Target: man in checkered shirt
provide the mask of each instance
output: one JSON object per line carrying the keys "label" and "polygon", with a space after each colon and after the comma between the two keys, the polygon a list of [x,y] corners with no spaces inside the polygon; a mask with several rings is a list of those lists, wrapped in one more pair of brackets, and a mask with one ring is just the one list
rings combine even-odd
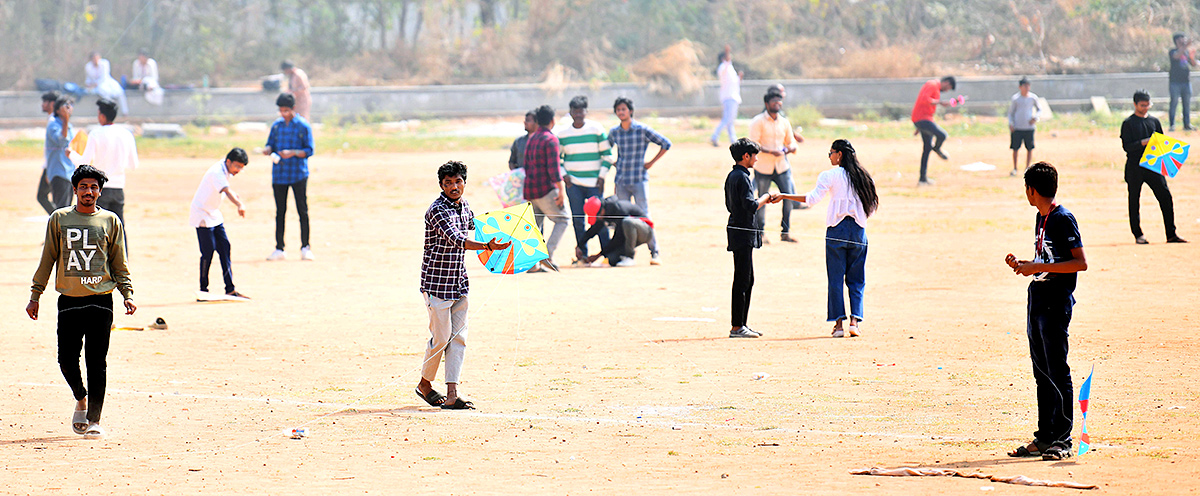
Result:
{"label": "man in checkered shirt", "polygon": [[[620,121],[619,125],[611,129],[608,136],[609,143],[615,147],[618,155],[615,166],[614,194],[618,200],[632,201],[648,215],[652,214],[648,205],[647,194],[648,171],[672,146],[671,141],[651,128],[633,119],[634,106],[632,101],[625,97],[618,97],[614,104],[614,113]],[[652,237],[648,245],[651,255],[651,265],[660,265],[659,252],[656,238]],[[660,148],[654,158],[646,162],[645,157],[649,142],[657,144]]]}
{"label": "man in checkered shirt", "polygon": [[[431,205],[425,215],[425,235],[420,287],[429,313],[431,338],[427,343],[420,381],[415,392],[431,406],[439,406],[444,409],[474,409],[473,403],[458,396],[457,387],[465,353],[467,330],[469,284],[465,264],[465,250],[502,250],[509,247],[511,242],[500,243],[493,239],[483,243],[472,240],[468,233],[472,228],[473,213],[463,195],[468,168],[459,161],[449,161],[438,168],[438,176],[442,193]],[[434,391],[432,384],[444,354],[445,358],[446,397]]]}
{"label": "man in checkered shirt", "polygon": [[272,185],[276,207],[276,247],[266,260],[285,260],[284,243],[285,215],[287,208],[287,194],[289,187],[293,193],[300,224],[301,260],[314,260],[309,241],[309,223],[307,199],[307,181],[309,174],[307,159],[315,153],[312,129],[306,118],[295,112],[295,97],[289,93],[281,93],[276,101],[280,117],[273,122],[263,155],[271,155],[274,162],[272,168]]}

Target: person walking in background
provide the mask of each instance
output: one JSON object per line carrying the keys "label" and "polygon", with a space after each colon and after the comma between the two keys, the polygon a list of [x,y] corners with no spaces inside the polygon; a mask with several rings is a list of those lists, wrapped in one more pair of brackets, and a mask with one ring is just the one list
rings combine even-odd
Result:
{"label": "person walking in background", "polygon": [[288,78],[289,92],[295,97],[295,104],[294,111],[306,120],[310,120],[311,100],[309,79],[305,71],[296,67],[292,62],[284,60],[281,64],[281,69]]}
{"label": "person walking in background", "polygon": [[949,102],[941,99],[941,92],[956,89],[956,79],[950,75],[937,80],[930,80],[923,84],[913,107],[911,119],[922,138],[923,147],[918,185],[932,185],[933,181],[927,177],[928,161],[930,152],[936,153],[942,160],[948,160],[947,155],[940,149],[947,136],[947,132],[933,121],[937,105],[950,106]]}
{"label": "person walking in background", "polygon": [[713,133],[710,140],[714,147],[719,146],[718,138],[722,130],[726,130],[731,144],[736,138],[735,125],[739,106],[741,102],[740,85],[743,73],[734,68],[731,58],[731,47],[727,44],[724,49],[718,56],[718,63],[717,74],[720,84],[719,98],[722,108],[722,119]]}
{"label": "person walking in background", "polygon": [[[673,146],[669,140],[649,127],[633,119],[634,107],[633,101],[625,97],[617,97],[613,107],[620,124],[610,130],[608,140],[619,151],[615,165],[614,194],[620,200],[631,200],[648,215],[652,215],[648,202],[648,171]],[[649,244],[651,255],[651,265],[660,265],[659,251],[656,238],[652,238]],[[660,148],[656,155],[649,161],[644,161],[649,142],[657,144]]]}
{"label": "person walking in background", "polygon": [[[427,404],[445,409],[474,409],[473,403],[462,398],[457,389],[464,360],[468,327],[468,303],[469,281],[465,263],[465,250],[478,250],[494,251],[507,249],[512,242],[499,242],[495,238],[483,243],[470,239],[469,231],[473,230],[473,212],[463,195],[466,186],[467,168],[462,162],[451,161],[440,166],[437,172],[441,193],[425,212],[424,246],[420,274],[420,287],[428,312],[431,337],[426,344],[420,379],[414,392]],[[432,384],[444,356],[445,362],[446,397],[435,391]]]}
{"label": "person walking in background", "polygon": [[272,261],[286,259],[284,236],[288,189],[292,190],[299,219],[301,244],[301,260],[312,261],[314,257],[310,243],[309,215],[307,201],[307,183],[309,172],[307,159],[314,154],[314,142],[311,127],[308,120],[294,112],[295,97],[288,93],[283,93],[275,100],[281,117],[273,122],[263,155],[271,155],[274,162],[272,169],[272,185],[276,208],[275,250],[266,259]]}
{"label": "person walking in background", "polygon": [[[805,195],[779,194],[772,201],[791,200],[815,204],[827,195],[831,201],[827,210],[826,255],[828,286],[827,321],[835,323],[831,336],[839,338],[847,334],[851,337],[859,336],[859,325],[864,315],[865,265],[868,243],[865,231],[867,219],[878,208],[879,200],[873,179],[857,160],[856,152],[848,140],[838,139],[832,143],[829,155],[831,168],[819,174],[814,189]],[[847,315],[843,298],[843,286],[849,290],[850,311]],[[848,326],[843,330],[843,320],[849,320]]]}
{"label": "person walking in background", "polygon": [[232,279],[231,245],[224,228],[224,219],[220,210],[221,196],[225,195],[236,207],[240,217],[245,217],[245,208],[239,197],[231,188],[229,179],[244,170],[248,162],[248,155],[243,149],[235,147],[226,155],[225,159],[211,166],[204,175],[191,203],[189,224],[196,229],[201,254],[199,269],[199,279],[200,291],[207,293],[209,286],[209,274],[214,253],[218,254],[223,276],[225,295],[236,298],[248,299],[247,295],[237,292]]}
{"label": "person walking in background", "polygon": [[[589,252],[584,234],[588,230],[580,213],[584,211],[584,203],[587,198],[603,196],[605,178],[613,162],[611,150],[606,130],[597,122],[587,119],[588,101],[586,96],[575,96],[569,103],[570,123],[556,126],[553,132],[559,141],[565,174],[564,179],[571,212],[577,214],[571,217],[577,243],[575,265],[584,265]],[[599,234],[600,246],[604,247],[609,241],[607,229],[602,229]]]}
{"label": "person walking in background", "polygon": [[[71,423],[74,432],[90,439],[102,438],[106,432],[100,426],[106,383],[106,356],[109,350],[111,327],[114,318],[112,292],[117,289],[123,296],[126,315],[133,315],[137,308],[133,300],[134,292],[125,254],[121,220],[113,214],[96,206],[96,200],[101,197],[106,178],[102,171],[85,164],[74,171],[70,182],[77,198],[75,207],[56,210],[49,218],[39,266],[34,274],[30,300],[26,308],[27,315],[35,321],[39,317],[40,299],[49,284],[51,272],[55,272],[55,288],[60,294],[58,301],[58,363],[76,401]],[[80,350],[85,350],[87,384],[85,388],[79,365]]]}
{"label": "person walking in background", "polygon": [[1185,131],[1195,130],[1190,124],[1190,101],[1192,94],[1192,89],[1190,83],[1190,70],[1197,65],[1195,51],[1191,46],[1191,41],[1184,33],[1175,33],[1173,37],[1174,48],[1170,49],[1168,53],[1170,66],[1169,73],[1169,93],[1170,97],[1169,110],[1169,128],[1171,132],[1175,130],[1177,104],[1182,100],[1182,121]]}
{"label": "person walking in background", "polygon": [[524,198],[532,204],[538,229],[544,233],[544,217],[549,216],[554,223],[554,228],[546,242],[548,256],[528,272],[540,272],[548,269],[558,272],[558,267],[552,260],[554,252],[570,221],[570,214],[563,208],[566,195],[560,160],[560,146],[558,140],[551,131],[555,117],[553,108],[548,105],[541,105],[536,111],[536,120],[539,127],[529,138],[526,145],[525,165]]}
{"label": "person walking in background", "polygon": [[1173,199],[1165,177],[1139,165],[1147,144],[1154,133],[1162,133],[1161,123],[1158,119],[1148,114],[1151,104],[1149,93],[1145,90],[1138,90],[1133,94],[1134,112],[1122,124],[1120,136],[1127,158],[1123,177],[1128,187],[1128,204],[1130,225],[1136,244],[1148,244],[1140,227],[1140,195],[1143,183],[1148,185],[1158,201],[1163,215],[1167,243],[1187,243],[1177,235],[1174,220]]}
{"label": "person walking in background", "polygon": [[[56,207],[52,199],[50,178],[48,175],[48,168],[49,156],[46,155],[43,165],[43,170],[39,180],[36,195],[36,199],[48,215],[54,211]],[[57,91],[50,91],[43,94],[41,98],[41,105],[42,111],[48,115],[47,126],[56,119],[54,109],[55,102],[60,96]]]}
{"label": "person walking in background", "polygon": [[54,118],[48,122],[45,136],[44,149],[46,169],[45,174],[49,182],[54,210],[70,205],[72,198],[72,189],[70,178],[75,169],[75,165],[69,157],[69,147],[75,133],[70,124],[73,108],[73,100],[68,96],[61,94],[52,106]]}
{"label": "person walking in background", "polygon": [[137,169],[139,162],[134,136],[125,127],[113,125],[117,115],[117,103],[104,98],[97,100],[98,112],[97,118],[100,125],[88,137],[87,144],[80,160],[104,172],[107,178],[104,194],[97,200],[97,206],[114,213],[122,222],[123,227],[127,225],[123,215],[125,202],[124,188],[126,183],[126,169]]}
{"label": "person walking in background", "polygon": [[124,89],[118,81],[112,77],[110,62],[106,59],[102,58],[99,52],[94,51],[89,54],[89,59],[85,66],[85,85],[87,93],[92,94],[118,102],[122,114],[128,115],[128,106]]}
{"label": "person walking in background", "polygon": [[509,169],[512,170],[524,167],[525,151],[529,136],[537,130],[536,116],[535,111],[527,111],[524,117],[524,128],[527,134],[515,139],[510,148]]}
{"label": "person walking in background", "polygon": [[[759,156],[754,166],[754,171],[756,190],[760,195],[769,193],[771,183],[775,184],[781,193],[791,194],[795,191],[791,168],[786,155],[796,153],[796,147],[790,122],[781,113],[783,98],[782,94],[769,92],[763,96],[766,110],[751,121],[749,139],[761,146]],[[788,201],[782,204],[781,240],[785,242],[797,242],[790,235],[790,216],[793,205]],[[759,225],[765,226],[766,209],[759,209],[756,213]]]}
{"label": "person walking in background", "polygon": [[1016,176],[1018,172],[1017,167],[1019,149],[1023,143],[1027,151],[1026,158],[1026,168],[1030,167],[1034,146],[1034,135],[1039,114],[1041,110],[1037,95],[1030,91],[1030,81],[1026,78],[1022,78],[1019,82],[1019,92],[1013,95],[1007,115],[1010,134],[1010,145],[1013,155],[1013,169],[1009,175]]}

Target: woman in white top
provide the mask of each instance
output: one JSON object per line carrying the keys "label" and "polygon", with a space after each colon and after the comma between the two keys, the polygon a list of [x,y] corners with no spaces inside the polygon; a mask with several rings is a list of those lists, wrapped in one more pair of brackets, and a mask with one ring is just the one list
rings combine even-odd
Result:
{"label": "woman in white top", "polygon": [[717,75],[720,82],[719,98],[722,105],[722,119],[711,136],[711,143],[714,147],[718,146],[718,138],[722,130],[726,130],[731,143],[736,140],[735,124],[738,111],[738,107],[741,102],[740,85],[742,74],[736,71],[731,61],[731,46],[726,45],[724,51],[718,55],[718,62]]}
{"label": "woman in white top", "polygon": [[[865,262],[867,254],[867,238],[865,232],[867,218],[878,208],[879,198],[871,175],[859,163],[851,143],[844,139],[837,139],[831,146],[829,157],[832,167],[820,173],[814,189],[805,195],[780,194],[777,201],[787,199],[812,205],[829,195],[830,201],[827,213],[826,255],[828,282],[828,321],[834,321],[833,337],[841,337],[847,333],[852,337],[858,336],[858,324],[863,318],[863,293],[865,285]],[[847,316],[842,295],[843,283],[849,290],[850,312]],[[849,319],[849,327],[843,332],[842,321]]]}

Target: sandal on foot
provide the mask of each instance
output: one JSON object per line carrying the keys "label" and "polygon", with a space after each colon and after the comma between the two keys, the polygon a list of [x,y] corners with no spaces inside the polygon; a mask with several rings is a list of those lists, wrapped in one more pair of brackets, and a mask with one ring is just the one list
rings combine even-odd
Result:
{"label": "sandal on foot", "polygon": [[[1026,457],[1034,457],[1043,456],[1043,454],[1037,447],[1036,442],[1031,442],[1026,446],[1021,446],[1014,450],[1008,453],[1008,456],[1017,458]],[[1028,448],[1033,446],[1034,450]]]}
{"label": "sandal on foot", "polygon": [[442,404],[441,407],[443,409],[462,410],[469,409],[475,409],[472,402],[463,400],[462,398],[456,398],[456,401],[452,404]]}
{"label": "sandal on foot", "polygon": [[81,435],[84,435],[89,425],[89,422],[86,417],[87,413],[87,410],[75,410],[72,416],[71,422],[71,426],[74,433]]}
{"label": "sandal on foot", "polygon": [[414,390],[417,395],[431,406],[437,407],[442,406],[445,400],[445,397],[436,391],[431,389],[430,393],[427,395],[422,393],[419,388]]}
{"label": "sandal on foot", "polygon": [[832,331],[831,336],[835,338],[842,338],[845,334],[843,329],[840,325],[836,325]]}
{"label": "sandal on foot", "polygon": [[846,334],[850,337],[858,337],[859,335],[858,328],[859,330],[858,326],[854,325],[849,325],[846,331]]}
{"label": "sandal on foot", "polygon": [[92,422],[94,423],[90,423],[83,435],[85,439],[99,439],[105,437],[105,432],[99,423]]}
{"label": "sandal on foot", "polygon": [[1072,456],[1071,449],[1058,446],[1052,446],[1044,451],[1042,454],[1042,460],[1049,461],[1055,461],[1064,460]]}

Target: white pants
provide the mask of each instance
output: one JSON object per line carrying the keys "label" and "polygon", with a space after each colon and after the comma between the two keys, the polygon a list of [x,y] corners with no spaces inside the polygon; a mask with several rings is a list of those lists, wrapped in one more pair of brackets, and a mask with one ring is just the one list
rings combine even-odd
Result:
{"label": "white pants", "polygon": [[422,369],[422,379],[432,382],[435,378],[444,353],[445,359],[445,382],[457,384],[465,355],[468,312],[468,299],[465,295],[456,300],[446,300],[423,293],[430,318],[429,328],[432,336],[428,342]]}

